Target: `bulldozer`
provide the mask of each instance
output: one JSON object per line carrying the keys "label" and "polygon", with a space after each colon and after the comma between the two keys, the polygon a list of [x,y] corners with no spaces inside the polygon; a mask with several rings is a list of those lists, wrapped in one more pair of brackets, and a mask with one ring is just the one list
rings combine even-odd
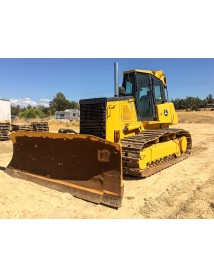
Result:
{"label": "bulldozer", "polygon": [[5,170],[8,174],[62,191],[67,191],[75,197],[98,204],[99,203],[116,208],[121,207],[124,189],[123,174],[139,178],[144,178],[154,174],[185,159],[189,156],[192,146],[191,134],[186,130],[171,128],[169,126],[178,123],[178,117],[173,104],[168,101],[167,80],[162,70],[144,70],[134,69],[123,72],[122,86],[119,88],[118,75],[118,64],[114,63],[114,82],[115,92],[113,97],[106,97],[80,100],[80,134],[74,134],[65,131],[56,133],[32,132],[17,132],[11,135],[13,146],[13,158]]}

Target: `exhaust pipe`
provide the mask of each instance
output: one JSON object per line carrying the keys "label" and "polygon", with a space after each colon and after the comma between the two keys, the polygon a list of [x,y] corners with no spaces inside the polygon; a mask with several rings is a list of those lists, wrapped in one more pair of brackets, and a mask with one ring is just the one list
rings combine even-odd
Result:
{"label": "exhaust pipe", "polygon": [[119,80],[118,67],[118,63],[114,63],[114,95],[115,97],[119,97]]}

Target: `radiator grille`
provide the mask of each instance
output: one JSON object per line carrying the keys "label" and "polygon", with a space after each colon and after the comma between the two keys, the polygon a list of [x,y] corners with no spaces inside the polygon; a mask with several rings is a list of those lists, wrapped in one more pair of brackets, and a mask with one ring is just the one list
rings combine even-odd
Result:
{"label": "radiator grille", "polygon": [[88,134],[96,136],[105,139],[106,137],[106,102],[100,102],[98,103],[80,103],[80,133],[83,134]]}

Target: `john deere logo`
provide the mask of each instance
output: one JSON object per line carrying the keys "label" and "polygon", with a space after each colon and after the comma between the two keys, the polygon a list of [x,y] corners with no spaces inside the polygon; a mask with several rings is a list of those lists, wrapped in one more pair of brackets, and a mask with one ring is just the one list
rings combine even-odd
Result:
{"label": "john deere logo", "polygon": [[168,116],[168,110],[164,110],[164,115],[167,116]]}

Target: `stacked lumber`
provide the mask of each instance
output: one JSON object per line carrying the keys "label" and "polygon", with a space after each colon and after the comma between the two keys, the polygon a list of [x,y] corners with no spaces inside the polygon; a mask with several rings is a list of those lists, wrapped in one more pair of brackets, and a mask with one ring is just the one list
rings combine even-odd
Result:
{"label": "stacked lumber", "polygon": [[21,131],[33,131],[33,129],[31,125],[32,124],[12,124],[11,126],[12,132]]}
{"label": "stacked lumber", "polygon": [[20,131],[29,131],[44,132],[48,132],[49,130],[48,122],[31,122],[33,123],[25,124],[12,124],[12,130],[13,132]]}
{"label": "stacked lumber", "polygon": [[10,138],[9,134],[10,130],[10,123],[1,123],[0,121],[0,139],[1,141],[5,140],[9,140]]}
{"label": "stacked lumber", "polygon": [[33,130],[33,131],[42,132],[48,132],[49,130],[48,122],[33,122],[31,123]]}

